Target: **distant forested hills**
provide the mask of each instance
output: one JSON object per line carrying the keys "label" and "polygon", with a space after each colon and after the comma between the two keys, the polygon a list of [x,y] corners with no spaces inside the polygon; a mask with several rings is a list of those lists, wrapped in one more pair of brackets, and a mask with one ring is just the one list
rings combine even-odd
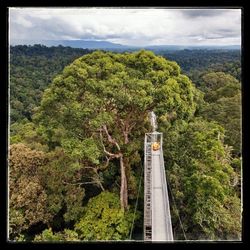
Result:
{"label": "distant forested hills", "polygon": [[184,73],[186,73],[190,76],[193,81],[198,79],[196,79],[198,74],[199,75],[205,71],[219,71],[231,74],[232,75],[239,80],[241,79],[241,50],[195,50],[185,49],[178,51],[161,51],[160,54],[166,58],[170,60],[176,61],[181,67]]}
{"label": "distant forested hills", "polygon": [[128,50],[138,50],[142,49],[154,51],[154,53],[158,53],[159,51],[170,50],[176,51],[177,50],[182,50],[186,49],[193,50],[215,50],[219,49],[228,50],[240,50],[240,45],[199,45],[201,46],[195,45],[144,45],[146,46],[140,45],[135,46],[133,45],[127,45],[101,40],[88,40],[78,39],[76,40],[12,40],[10,45],[30,45],[41,44],[49,47],[52,46],[68,46],[72,48],[95,49],[101,49],[113,51],[119,50],[120,52]]}

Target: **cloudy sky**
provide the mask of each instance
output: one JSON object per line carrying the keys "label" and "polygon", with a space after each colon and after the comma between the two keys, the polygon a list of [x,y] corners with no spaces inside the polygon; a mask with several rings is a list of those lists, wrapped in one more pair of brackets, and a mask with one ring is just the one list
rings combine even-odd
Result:
{"label": "cloudy sky", "polygon": [[25,40],[74,40],[78,39],[91,40],[101,40],[128,45],[234,45],[241,45],[241,9],[177,9],[155,8],[69,8],[10,8],[9,22],[10,24],[10,43]]}

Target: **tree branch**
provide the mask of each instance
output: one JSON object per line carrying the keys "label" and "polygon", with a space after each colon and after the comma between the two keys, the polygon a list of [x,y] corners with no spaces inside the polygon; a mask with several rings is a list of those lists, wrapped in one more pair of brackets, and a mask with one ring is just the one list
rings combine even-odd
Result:
{"label": "tree branch", "polygon": [[116,145],[116,146],[118,150],[119,151],[120,151],[120,147],[118,143],[117,143],[115,139],[113,139],[109,133],[106,125],[104,125],[103,128],[108,138],[108,141],[113,144]]}
{"label": "tree branch", "polygon": [[85,182],[74,183],[70,183],[65,181],[62,181],[63,184],[75,185],[79,185],[80,187],[80,185],[89,184],[99,184],[99,181],[95,181]]}
{"label": "tree branch", "polygon": [[[103,147],[104,152],[109,156],[110,156],[110,159],[115,158],[119,158],[121,155],[121,153],[116,154],[108,152],[105,147],[104,143],[103,142],[102,130],[100,130],[100,133],[101,143]],[[117,144],[119,149],[120,149],[119,145]]]}
{"label": "tree branch", "polygon": [[[88,177],[91,178],[93,180],[95,180],[95,181],[91,182],[86,182],[82,184],[88,184],[95,183],[99,184],[99,185],[103,192],[105,190],[100,179],[101,179],[100,174],[99,176],[98,170],[101,168],[91,167],[84,167],[84,169],[89,169],[93,170],[97,178],[96,180],[95,179],[94,177]],[[105,166],[104,170],[106,168]]]}

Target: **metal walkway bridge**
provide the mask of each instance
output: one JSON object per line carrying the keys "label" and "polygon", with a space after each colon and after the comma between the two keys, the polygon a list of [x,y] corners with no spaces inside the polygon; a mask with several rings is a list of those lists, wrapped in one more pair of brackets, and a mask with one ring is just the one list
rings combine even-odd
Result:
{"label": "metal walkway bridge", "polygon": [[[154,132],[145,134],[144,155],[144,211],[144,241],[173,241],[173,237],[171,219],[167,186],[166,180],[164,163],[162,145],[162,133]],[[159,149],[154,151],[152,148],[153,143],[157,142],[159,146],[160,145]]]}

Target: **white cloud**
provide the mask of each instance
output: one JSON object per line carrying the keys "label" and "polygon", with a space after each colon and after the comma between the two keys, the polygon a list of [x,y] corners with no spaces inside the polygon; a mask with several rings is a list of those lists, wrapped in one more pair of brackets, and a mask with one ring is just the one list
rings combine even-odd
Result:
{"label": "white cloud", "polygon": [[241,9],[175,9],[143,8],[139,9],[117,8],[10,8],[10,39],[15,40],[26,39],[39,40],[54,39],[58,40],[65,39],[96,39],[132,45],[167,44],[195,44],[199,45],[204,44],[241,44]]}

